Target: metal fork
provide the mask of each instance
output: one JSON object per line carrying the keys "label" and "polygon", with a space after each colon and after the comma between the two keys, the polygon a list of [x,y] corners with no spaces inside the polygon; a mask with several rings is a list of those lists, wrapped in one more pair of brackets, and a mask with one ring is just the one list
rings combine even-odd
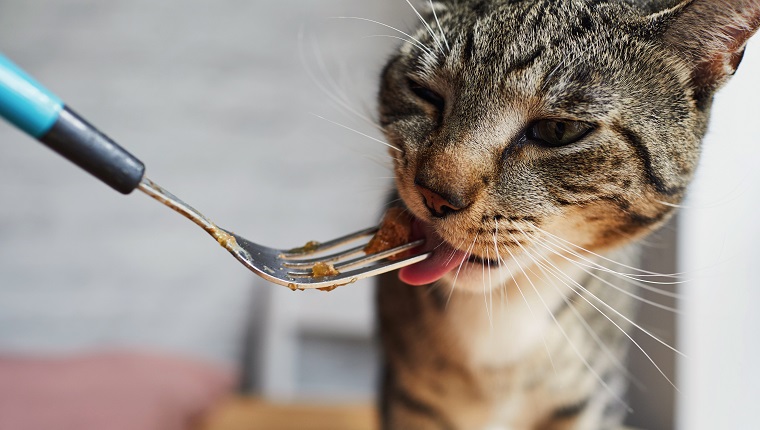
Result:
{"label": "metal fork", "polygon": [[[287,286],[293,290],[318,289],[330,291],[337,287],[353,283],[361,279],[391,271],[426,259],[431,253],[418,253],[396,260],[388,258],[400,253],[412,250],[424,243],[423,239],[404,244],[386,251],[370,254],[363,252],[367,242],[377,231],[377,227],[361,230],[345,236],[324,242],[309,241],[303,246],[287,250],[272,248],[255,243],[229,231],[220,228],[199,212],[147,178],[143,178],[139,185],[139,189],[165,205],[184,215],[211,235],[240,262],[256,274],[272,282]],[[319,276],[314,274],[316,264],[327,264],[338,273],[327,276]]]}
{"label": "metal fork", "polygon": [[[412,264],[429,257],[430,253],[416,252],[397,260],[388,259],[400,253],[412,250],[422,244],[423,240],[408,243],[386,251],[366,255],[363,250],[367,240],[376,232],[378,228],[369,228],[324,243],[310,242],[301,247],[288,250],[276,249],[257,244],[231,232],[220,228],[199,212],[147,178],[144,164],[65,105],[60,99],[37,82],[0,53],[0,115],[20,129],[76,164],[119,192],[127,195],[137,188],[188,218],[211,235],[241,263],[258,275],[272,282],[287,286],[294,290],[315,288],[327,290]],[[328,266],[326,275],[315,269]]]}

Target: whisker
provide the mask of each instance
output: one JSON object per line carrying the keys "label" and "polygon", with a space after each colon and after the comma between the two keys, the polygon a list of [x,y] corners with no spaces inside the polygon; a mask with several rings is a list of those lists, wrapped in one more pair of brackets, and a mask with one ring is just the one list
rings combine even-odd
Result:
{"label": "whisker", "polygon": [[[466,260],[467,259],[463,259],[459,266],[457,270],[453,281],[452,286],[447,299],[445,308],[447,308],[453,294],[459,274]],[[476,235],[472,243],[468,249],[467,254],[471,253],[474,248],[476,241],[477,243],[478,236]]]}
{"label": "whisker", "polygon": [[399,36],[394,35],[378,34],[370,34],[372,35],[367,35],[362,37],[367,39],[374,38],[390,38],[398,40],[405,42],[409,42],[409,40]]}
{"label": "whisker", "polygon": [[640,279],[640,277],[653,277],[661,275],[635,275],[616,271],[591,260],[559,243],[552,241],[553,242],[545,241],[548,245],[553,245],[566,252],[584,261],[589,264],[577,263],[579,265],[600,270],[614,275],[619,278],[627,280],[634,284],[639,285],[643,288],[647,289],[656,293],[671,297],[678,298],[678,294],[650,286],[642,285],[642,284],[665,285],[678,285],[686,283],[688,281],[655,281],[644,279]]}
{"label": "whisker", "polygon": [[[488,248],[486,248],[486,259],[488,267],[489,294],[490,304],[490,314],[493,315],[493,286],[491,268],[489,252]],[[491,329],[493,330],[493,322],[492,325]]]}
{"label": "whisker", "polygon": [[[389,172],[393,172],[393,166],[388,158],[387,154],[380,155],[375,153],[369,153],[357,151],[355,147],[350,147],[350,150],[357,152],[360,157],[371,162],[376,165],[381,167]],[[396,178],[391,176],[375,176],[374,179],[383,180],[391,180]],[[387,182],[385,186],[387,192]]]}
{"label": "whisker", "polygon": [[[586,289],[576,281],[571,279],[576,286],[582,289],[587,292],[598,301],[607,307],[615,313],[637,328],[657,341],[683,357],[687,357],[685,355],[673,347],[666,343],[667,342],[662,341],[634,322],[627,317],[608,305],[602,300]],[[547,259],[543,258],[544,262],[545,261],[560,272],[562,271]],[[527,236],[527,234],[518,226],[515,227]]]}
{"label": "whisker", "polygon": [[[452,261],[455,256],[457,252],[457,249],[461,249],[461,246],[464,245],[465,241],[464,238],[461,242],[460,240],[459,246],[455,248],[453,248],[448,259],[447,258],[446,265],[448,265]],[[443,243],[439,246],[439,247],[443,245]]]}
{"label": "whisker", "polygon": [[[482,265],[482,274],[483,292],[484,300],[487,314],[491,328],[492,332],[493,330],[493,319],[488,307],[488,303],[486,293],[486,284],[485,280],[486,270],[486,264]],[[490,267],[489,269],[489,277],[490,275]]]}
{"label": "whisker", "polygon": [[401,34],[406,37],[405,41],[417,47],[432,56],[436,55],[432,51],[416,38],[405,32],[387,24],[374,20],[367,18],[358,17],[338,16],[333,19],[351,19],[369,22],[388,28]]}
{"label": "whisker", "polygon": [[[537,296],[546,309],[551,318],[570,346],[586,367],[595,377],[602,386],[610,393],[612,397],[622,405],[626,407],[629,413],[633,412],[632,408],[619,396],[611,388],[590,364],[583,354],[579,351],[557,319],[533,283],[528,276],[529,283],[535,291]],[[518,265],[525,275],[525,271],[521,267],[518,260],[515,260]],[[518,242],[516,243],[521,247],[525,253],[524,247]]]}
{"label": "whisker", "polygon": [[[497,262],[499,262],[500,266],[506,268],[514,282],[514,278],[511,272],[507,266],[506,266],[501,257],[499,250],[497,238],[498,234],[498,220],[496,220],[495,228],[493,234],[494,247],[497,259]],[[505,288],[504,292],[505,300],[508,305],[508,296]]]}
{"label": "whisker", "polygon": [[[617,369],[624,373],[627,379],[633,383],[639,388],[643,390],[645,388],[642,382],[637,379],[617,357],[616,357],[586,320],[575,307],[570,302],[566,295],[561,292],[553,280],[547,277],[547,272],[530,252],[525,249],[522,250],[536,265],[544,276],[552,285],[562,298],[564,302],[574,315],[584,327],[594,341],[605,353]],[[548,273],[555,279],[569,288],[573,289],[565,280],[553,273]]]}
{"label": "whisker", "polygon": [[421,15],[415,7],[410,0],[406,0],[406,1],[426,28],[436,44],[439,50],[443,54],[445,54],[443,47],[440,41],[435,33],[425,19]]}
{"label": "whisker", "polygon": [[[513,261],[517,264],[518,268],[522,273],[536,293],[536,294],[540,296],[537,289],[530,278],[525,271],[518,259],[517,260],[508,247],[505,247],[506,250]],[[510,275],[514,283],[527,306],[531,315],[534,319],[538,320],[527,298],[510,271]],[[557,370],[555,366],[554,361],[547,343],[543,331],[541,334],[543,343],[551,366],[556,374]],[[544,305],[549,313],[551,313],[544,302]],[[498,226],[498,220],[496,222]]]}
{"label": "whisker", "polygon": [[[676,285],[688,282],[683,280],[673,281],[653,281],[641,278],[648,278],[677,277],[681,274],[665,274],[653,272],[645,273],[627,273],[615,270],[591,260],[583,255],[560,242],[561,238],[557,236],[549,236],[547,231],[547,243],[555,246],[571,254],[576,257],[580,258],[592,266],[626,278],[644,283],[663,285]],[[610,263],[620,266],[625,266],[623,263],[607,258],[601,255],[588,250],[571,242],[567,241],[565,242],[581,250],[581,252],[585,252]],[[643,272],[647,272],[646,270],[632,266],[627,266],[630,269]]]}
{"label": "whisker", "polygon": [[682,312],[678,309],[644,298],[619,287],[595,274],[591,271],[578,266],[573,260],[561,255],[559,256],[563,258],[582,269],[584,272],[612,288],[636,300],[654,307],[680,315]]}
{"label": "whisker", "polygon": [[[540,239],[534,237],[534,243],[543,247],[557,256],[566,260],[594,278],[616,290],[643,303],[677,314],[681,314],[680,310],[646,299],[628,291],[598,276],[581,264],[574,260],[557,252],[550,247],[545,245]],[[657,293],[665,293],[660,290],[654,289]],[[617,274],[614,272],[607,272],[610,273]],[[597,267],[591,267],[592,269]]]}
{"label": "whisker", "polygon": [[310,79],[317,87],[331,101],[341,109],[356,116],[377,130],[382,131],[382,129],[375,121],[351,106],[350,100],[339,84],[335,81],[327,70],[323,55],[318,43],[312,39],[312,48],[316,60],[323,77],[327,82],[327,87],[322,83],[309,64],[305,50],[303,28],[298,34],[299,52],[299,56],[302,64],[306,72]]}
{"label": "whisker", "polygon": [[689,206],[678,204],[676,204],[655,199],[654,201],[665,206],[666,206],[679,209],[685,209],[689,208]]}
{"label": "whisker", "polygon": [[[350,99],[347,94],[329,72],[326,64],[324,60],[324,55],[319,45],[314,37],[312,36],[311,41],[312,49],[314,52],[314,56],[322,76],[324,77],[327,83],[338,96],[339,101],[343,101],[347,106]],[[299,34],[299,45],[303,44],[303,38],[302,34]],[[302,50],[302,60],[305,64],[306,57],[305,54]],[[325,93],[331,94],[330,90]],[[315,79],[315,81],[319,81]]]}
{"label": "whisker", "polygon": [[579,249],[582,251],[614,264],[643,274],[634,275],[644,277],[645,275],[649,276],[679,278],[684,273],[664,274],[650,271],[638,268],[616,261],[575,244],[572,242],[551,233],[540,228],[534,224],[530,223],[532,228],[540,232],[545,235],[567,244],[568,245]]}
{"label": "whisker", "polygon": [[675,308],[661,304],[651,300],[646,299],[617,286],[609,281],[600,277],[589,270],[579,266],[571,259],[563,255],[557,254],[572,264],[574,264],[590,276],[610,287],[615,290],[620,292],[633,299],[654,307],[679,315],[681,314],[681,311]]}
{"label": "whisker", "polygon": [[[663,377],[678,391],[677,387],[644,349],[634,340],[632,336],[595,305],[588,300],[585,296],[574,288],[577,287],[633,326],[664,346],[683,357],[687,357],[683,353],[657,337],[618,311],[573,279],[565,274],[550,261],[546,258],[540,257],[553,268],[553,270],[565,276],[576,287],[571,287],[572,291],[596,310],[609,321],[625,335],[647,358]],[[548,267],[544,266],[551,271]]]}
{"label": "whisker", "polygon": [[432,10],[436,24],[439,30],[442,39],[443,39],[444,43],[446,46],[447,51],[450,51],[450,46],[445,34],[445,33],[441,25],[438,17],[433,3],[432,0],[429,0],[431,10]]}
{"label": "whisker", "polygon": [[[678,300],[681,300],[681,295],[677,293],[648,285],[646,284],[663,285],[677,285],[685,283],[687,281],[659,282],[640,279],[639,277],[648,276],[660,276],[658,275],[633,275],[619,272],[595,262],[557,242],[551,242],[545,239],[541,246],[551,245],[555,246],[579,259],[588,263],[588,265],[576,260],[570,259],[554,249],[549,250],[573,263],[579,268],[584,267],[597,270],[608,273],[638,288]],[[665,307],[658,303],[649,301],[638,296],[632,295],[642,302],[676,313],[681,312],[673,308]],[[529,236],[534,239],[538,239],[540,237],[535,235]],[[631,295],[629,292],[621,290],[626,294]],[[618,286],[613,287],[620,290]],[[551,236],[546,238],[551,240]],[[612,262],[613,260],[605,259]],[[614,262],[618,264],[623,263]]]}
{"label": "whisker", "polygon": [[403,201],[402,200],[401,198],[396,198],[386,203],[384,206],[386,210],[397,205],[395,204]]}
{"label": "whisker", "polygon": [[401,152],[402,150],[399,148],[381,140],[366,134],[347,126],[326,118],[312,112],[312,115],[323,120],[331,123],[335,125],[343,128],[365,137],[397,151]]}

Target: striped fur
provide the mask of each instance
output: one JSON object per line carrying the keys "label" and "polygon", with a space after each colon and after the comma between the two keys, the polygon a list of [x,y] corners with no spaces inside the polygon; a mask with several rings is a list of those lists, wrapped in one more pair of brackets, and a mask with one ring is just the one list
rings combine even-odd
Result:
{"label": "striped fur", "polygon": [[[557,281],[556,286],[542,285],[538,279],[533,280],[538,292],[523,278],[518,277],[517,283],[525,287],[522,292],[532,304],[533,311],[528,310],[526,303],[513,285],[506,285],[507,299],[502,292],[495,295],[492,315],[493,327],[485,310],[483,296],[460,294],[448,299],[448,290],[444,288],[422,287],[410,288],[388,275],[378,292],[379,314],[386,360],[383,381],[382,410],[386,429],[544,429],[609,428],[599,425],[600,420],[613,428],[625,411],[624,403],[613,398],[622,398],[626,386],[625,375],[618,364],[623,362],[629,339],[589,303],[602,307],[596,299],[603,300],[622,314],[631,315],[634,307],[629,298],[612,290],[601,281],[588,275],[580,277],[587,291],[575,296]],[[519,355],[503,361],[501,356],[490,356],[503,348],[508,349],[516,337],[515,331],[526,331],[525,327],[542,327],[541,331]],[[580,323],[580,317],[595,329],[595,333],[611,353],[601,348]],[[618,315],[603,309],[620,328],[629,329],[629,324]],[[557,325],[535,298],[539,293],[549,304]],[[597,276],[610,281],[611,275],[596,272]],[[587,368],[584,359],[592,365],[594,374]],[[608,386],[602,389],[599,377]]]}
{"label": "striped fur", "polygon": [[[623,366],[636,300],[613,287],[632,289],[606,267],[608,258],[635,267],[638,249],[634,243],[664,223],[681,200],[696,168],[713,95],[737,69],[747,40],[760,24],[760,0],[439,0],[424,15],[427,23],[412,34],[416,42],[403,44],[383,72],[379,99],[381,124],[390,143],[400,150],[392,152],[400,203],[451,246],[472,253],[470,260],[432,286],[410,287],[387,275],[377,293],[384,362],[381,403],[384,430],[458,429],[555,430],[615,428],[625,414],[626,375]],[[556,148],[538,144],[527,134],[531,125],[542,119],[575,120],[594,125],[592,131],[576,142]],[[416,185],[420,183],[453,201],[466,203],[464,209],[442,216],[429,211]]]}

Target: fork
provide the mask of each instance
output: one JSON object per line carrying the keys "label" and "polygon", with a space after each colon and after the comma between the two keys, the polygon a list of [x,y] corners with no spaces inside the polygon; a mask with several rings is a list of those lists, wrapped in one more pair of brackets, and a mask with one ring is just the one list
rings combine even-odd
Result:
{"label": "fork", "polygon": [[[364,252],[365,243],[378,231],[377,227],[361,230],[339,238],[320,243],[312,241],[294,249],[276,249],[255,243],[219,227],[198,211],[146,177],[144,164],[134,156],[86,121],[6,57],[0,53],[0,115],[24,132],[44,144],[122,194],[128,194],[137,189],[184,216],[202,228],[246,267],[266,280],[295,290],[318,289],[329,291],[340,286],[416,263],[430,257],[430,252],[417,251],[424,239],[410,242],[385,251],[369,254]],[[391,259],[402,253],[406,253],[403,258]]]}

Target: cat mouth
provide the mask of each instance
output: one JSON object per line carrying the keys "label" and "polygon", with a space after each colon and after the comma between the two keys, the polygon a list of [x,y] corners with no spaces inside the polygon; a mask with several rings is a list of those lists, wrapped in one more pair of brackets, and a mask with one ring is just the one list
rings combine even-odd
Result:
{"label": "cat mouth", "polygon": [[481,257],[473,254],[471,254],[467,260],[468,263],[470,263],[488,267],[493,268],[499,267],[502,263],[501,261],[493,259]]}
{"label": "cat mouth", "polygon": [[425,238],[425,243],[422,247],[422,251],[432,252],[431,256],[416,264],[402,268],[399,272],[399,277],[403,283],[416,286],[434,283],[453,271],[459,271],[465,263],[476,264],[481,266],[496,267],[500,265],[498,261],[483,258],[472,253],[455,248],[439,235],[435,231],[431,225],[414,217],[412,224],[412,235],[413,239]]}

